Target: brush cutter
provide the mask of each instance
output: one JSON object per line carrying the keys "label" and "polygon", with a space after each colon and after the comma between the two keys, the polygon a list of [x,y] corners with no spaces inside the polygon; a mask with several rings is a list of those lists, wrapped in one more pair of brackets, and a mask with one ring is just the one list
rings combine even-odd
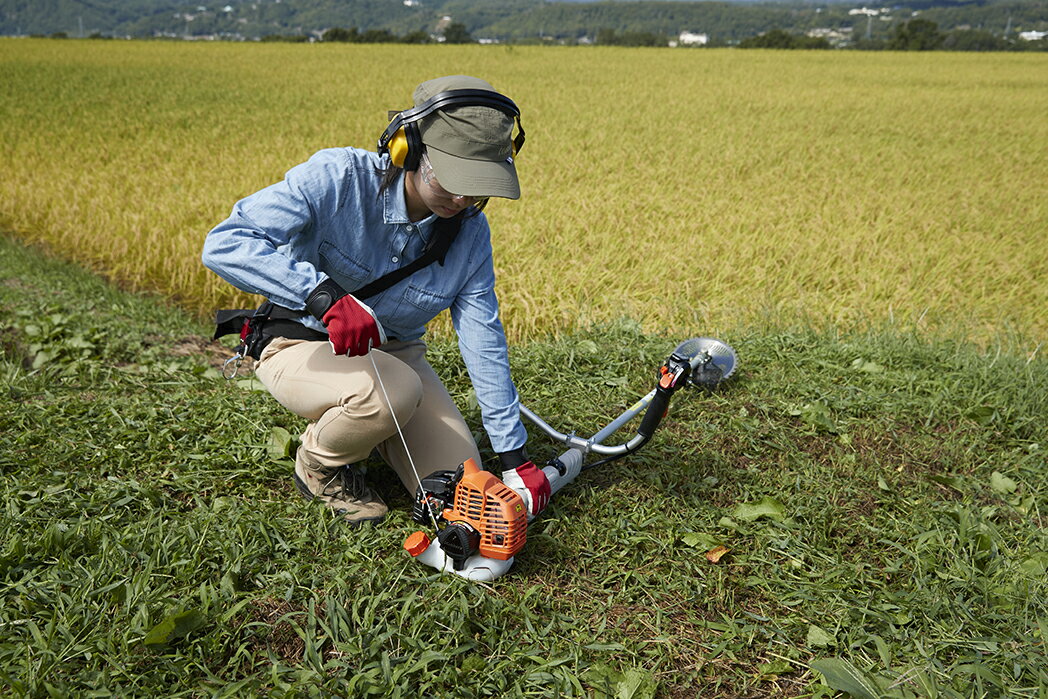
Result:
{"label": "brush cutter", "polygon": [[[409,536],[403,546],[416,559],[441,571],[455,574],[471,580],[490,581],[506,573],[525,544],[528,516],[522,495],[469,459],[455,470],[438,471],[420,481],[413,508],[413,518],[421,524],[432,523],[437,532],[434,540],[420,530]],[[666,413],[673,394],[684,386],[712,389],[734,372],[737,360],[734,350],[723,342],[710,338],[692,338],[678,345],[658,370],[657,386],[605,427],[588,439],[559,432],[526,407],[521,406],[521,414],[552,439],[567,445],[568,449],[543,468],[553,494],[575,479],[581,472],[633,453],[649,441]],[[608,446],[603,442],[643,411],[643,416],[635,436],[620,445]],[[588,464],[584,463],[591,453],[603,458]]]}

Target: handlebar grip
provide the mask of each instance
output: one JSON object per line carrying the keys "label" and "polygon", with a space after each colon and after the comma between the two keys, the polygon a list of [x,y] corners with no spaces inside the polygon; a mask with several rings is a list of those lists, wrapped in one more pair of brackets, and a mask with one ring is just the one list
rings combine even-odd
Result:
{"label": "handlebar grip", "polygon": [[659,425],[668,408],[672,392],[661,387],[659,387],[645,413],[641,423],[638,429],[638,434],[645,438],[645,440],[650,438]]}

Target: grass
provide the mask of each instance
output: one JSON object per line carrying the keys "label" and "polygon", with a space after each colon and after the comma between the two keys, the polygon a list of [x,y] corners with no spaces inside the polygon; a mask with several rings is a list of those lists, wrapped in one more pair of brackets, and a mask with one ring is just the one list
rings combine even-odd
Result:
{"label": "grass", "polygon": [[[740,373],[716,393],[679,395],[654,441],[634,457],[585,473],[529,529],[529,541],[509,575],[487,586],[440,575],[408,559],[399,544],[415,528],[396,479],[376,461],[368,476],[393,507],[384,525],[349,531],[293,493],[284,430],[296,435],[303,425],[247,380],[224,382],[213,368],[223,355],[204,339],[208,329],[160,299],[118,291],[92,275],[0,237],[0,375],[0,475],[0,687],[13,696],[366,696],[825,697],[844,689],[859,697],[1045,697],[1048,693],[1048,609],[1045,460],[1048,368],[1043,358],[975,348],[963,341],[889,326],[847,332],[802,325],[749,324],[722,336],[740,353]],[[591,433],[649,388],[657,365],[681,337],[647,335],[629,320],[513,346],[513,367],[526,403],[561,429]],[[452,343],[437,338],[431,359],[479,433],[466,378]],[[558,450],[535,434],[532,451],[549,457]],[[704,554],[720,543],[731,551],[716,565]]]}
{"label": "grass", "polygon": [[517,202],[495,202],[490,208],[506,328],[514,340],[534,339],[630,315],[649,332],[673,334],[759,323],[766,313],[859,328],[887,322],[924,329],[946,328],[990,344],[1006,329],[1027,352],[1045,337],[1048,269],[1043,247],[1048,201],[1035,183],[1048,181],[1048,121],[1034,117],[1048,112],[1048,56],[1041,54],[701,51],[606,48],[192,44],[185,42],[68,42],[3,39],[0,53],[0,225],[137,289],[162,293],[200,314],[249,302],[198,264],[203,235],[229,214],[234,201],[277,180],[319,148],[346,145],[373,147],[389,109],[404,105],[415,84],[431,76],[462,72],[485,76],[520,103],[529,140],[519,159],[524,196]]}

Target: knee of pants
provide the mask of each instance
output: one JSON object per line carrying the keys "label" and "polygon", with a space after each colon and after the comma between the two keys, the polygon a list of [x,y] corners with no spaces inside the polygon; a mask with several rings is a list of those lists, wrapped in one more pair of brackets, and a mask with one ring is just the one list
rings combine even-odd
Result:
{"label": "knee of pants", "polygon": [[[423,401],[423,383],[415,372],[407,366],[399,375],[392,377],[383,376],[385,384],[385,392],[378,381],[369,376],[369,380],[351,395],[347,395],[340,403],[343,411],[348,418],[370,421],[374,430],[383,433],[383,438],[395,434],[397,422],[402,428],[411,418]],[[393,412],[397,418],[394,422]]]}
{"label": "knee of pants", "polygon": [[411,376],[391,387],[387,378],[387,391],[397,418],[395,423],[389,405],[377,380],[360,381],[351,393],[345,396],[311,425],[303,436],[303,446],[307,448],[313,459],[321,463],[346,463],[363,459],[375,447],[396,434],[398,422],[402,427],[412,418],[421,402],[423,392],[421,380],[409,369]]}

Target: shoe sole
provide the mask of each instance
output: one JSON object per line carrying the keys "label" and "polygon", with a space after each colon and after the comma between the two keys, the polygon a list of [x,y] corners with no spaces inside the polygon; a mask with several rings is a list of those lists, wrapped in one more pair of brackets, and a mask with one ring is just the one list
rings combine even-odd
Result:
{"label": "shoe sole", "polygon": [[[385,518],[385,514],[374,517],[367,517],[351,520],[344,517],[348,510],[332,508],[327,508],[334,512],[341,515],[344,522],[353,527],[359,526],[364,523],[376,523],[380,522]],[[293,473],[293,481],[298,492],[306,499],[312,502],[318,498],[311,492],[305,482],[295,473]]]}

